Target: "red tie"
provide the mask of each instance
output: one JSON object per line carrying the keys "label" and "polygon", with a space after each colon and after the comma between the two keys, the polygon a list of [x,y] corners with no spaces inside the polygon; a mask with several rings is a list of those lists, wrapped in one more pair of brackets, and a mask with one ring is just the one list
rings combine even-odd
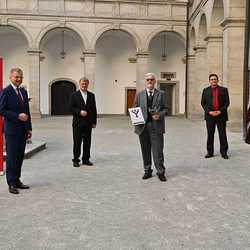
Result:
{"label": "red tie", "polygon": [[23,100],[21,96],[19,88],[17,88],[18,95],[22,105],[23,107]]}

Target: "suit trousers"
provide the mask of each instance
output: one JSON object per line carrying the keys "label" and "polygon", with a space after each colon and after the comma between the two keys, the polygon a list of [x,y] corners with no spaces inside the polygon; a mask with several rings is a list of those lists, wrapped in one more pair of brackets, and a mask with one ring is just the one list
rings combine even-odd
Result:
{"label": "suit trousers", "polygon": [[223,154],[227,153],[228,149],[228,145],[226,131],[226,120],[225,122],[221,122],[216,119],[212,121],[210,121],[206,120],[207,132],[207,151],[209,154],[213,154],[214,152],[214,138],[215,128],[217,124],[218,134],[219,132],[220,149],[220,153]]}
{"label": "suit trousers", "polygon": [[72,159],[73,162],[77,162],[81,161],[79,160],[81,153],[81,145],[83,142],[83,153],[82,160],[84,161],[89,160],[90,156],[91,139],[92,129],[93,128],[84,126],[82,127],[73,127],[73,153],[74,159]]}
{"label": "suit trousers", "polygon": [[21,169],[24,157],[25,150],[27,137],[27,133],[24,127],[20,134],[16,135],[17,134],[5,134],[6,146],[7,159],[6,160],[6,176],[7,182],[9,186],[17,184],[20,180],[21,174]]}
{"label": "suit trousers", "polygon": [[142,156],[143,160],[144,168],[145,173],[152,173],[151,164],[152,166],[151,148],[152,150],[153,158],[156,170],[157,170],[157,175],[161,175],[165,173],[164,160],[164,156],[163,152],[164,142],[163,134],[159,134],[155,129],[153,123],[147,123],[141,135],[139,135],[139,139],[141,147]]}

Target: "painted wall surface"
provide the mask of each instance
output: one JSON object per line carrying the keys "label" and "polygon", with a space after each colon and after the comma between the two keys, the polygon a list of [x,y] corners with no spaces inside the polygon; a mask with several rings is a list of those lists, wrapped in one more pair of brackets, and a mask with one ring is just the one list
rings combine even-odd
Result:
{"label": "painted wall surface", "polygon": [[42,114],[49,114],[49,105],[50,101],[49,90],[49,86],[52,81],[63,79],[67,79],[75,81],[78,83],[79,79],[84,76],[84,64],[81,60],[82,52],[80,46],[76,40],[69,36],[65,35],[65,45],[64,50],[66,53],[66,58],[61,60],[60,53],[62,50],[62,37],[57,35],[52,37],[48,40],[44,46],[43,52],[44,60],[40,62],[40,86],[41,96],[42,96],[40,105]]}
{"label": "painted wall surface", "polygon": [[15,67],[22,69],[24,77],[24,79],[22,85],[26,86],[28,91],[29,81],[29,60],[27,51],[28,49],[27,41],[23,35],[21,34],[15,33],[11,33],[13,34],[5,34],[1,36],[0,37],[0,56],[4,59],[3,78],[3,87],[5,87],[10,84],[9,73],[12,68],[17,68]]}
{"label": "painted wall surface", "polygon": [[104,36],[106,37],[101,37],[98,41],[96,48],[97,53],[96,58],[96,70],[95,74],[96,90],[96,97],[98,113],[101,114],[125,114],[125,87],[136,87],[136,63],[130,63],[128,59],[131,55],[131,53],[135,53],[132,40],[128,43],[125,43],[124,40],[118,37],[110,36]]}

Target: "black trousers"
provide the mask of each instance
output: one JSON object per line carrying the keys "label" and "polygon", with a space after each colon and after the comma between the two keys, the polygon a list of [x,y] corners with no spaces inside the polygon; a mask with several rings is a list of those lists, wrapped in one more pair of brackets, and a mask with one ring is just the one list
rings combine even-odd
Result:
{"label": "black trousers", "polygon": [[217,124],[218,134],[219,132],[220,149],[220,153],[223,154],[227,153],[228,149],[228,145],[226,131],[226,121],[224,122],[220,122],[216,120],[212,121],[206,121],[207,131],[207,151],[209,154],[213,154],[214,152],[214,138],[215,128]]}
{"label": "black trousers", "polygon": [[91,138],[92,130],[93,129],[85,126],[80,128],[76,127],[73,127],[73,154],[74,158],[71,160],[74,162],[80,162],[81,148],[81,144],[83,144],[83,151],[82,160],[84,161],[89,160],[90,156]]}

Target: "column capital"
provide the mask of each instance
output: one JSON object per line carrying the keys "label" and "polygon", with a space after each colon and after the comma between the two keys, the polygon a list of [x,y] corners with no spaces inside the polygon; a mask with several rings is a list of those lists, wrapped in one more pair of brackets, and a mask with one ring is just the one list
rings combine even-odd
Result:
{"label": "column capital", "polygon": [[95,51],[84,51],[81,53],[85,56],[90,57],[96,57],[94,56],[98,53]]}
{"label": "column capital", "polygon": [[217,35],[209,35],[204,38],[204,39],[207,43],[212,42],[222,42],[223,40],[223,36]]}
{"label": "column capital", "polygon": [[204,51],[205,52],[207,48],[206,46],[196,46],[192,48],[194,49],[193,50],[196,52],[200,52]]}
{"label": "column capital", "polygon": [[38,54],[42,53],[42,50],[37,50],[33,49],[35,50],[28,50],[26,51],[30,54]]}
{"label": "column capital", "polygon": [[193,53],[189,53],[188,55],[188,59],[195,59],[195,54]]}
{"label": "column capital", "polygon": [[219,25],[223,27],[225,29],[229,27],[245,27],[245,18],[240,19],[232,18],[225,18]]}
{"label": "column capital", "polygon": [[138,52],[135,56],[138,58],[149,58],[147,57],[151,54],[150,53],[144,52]]}

